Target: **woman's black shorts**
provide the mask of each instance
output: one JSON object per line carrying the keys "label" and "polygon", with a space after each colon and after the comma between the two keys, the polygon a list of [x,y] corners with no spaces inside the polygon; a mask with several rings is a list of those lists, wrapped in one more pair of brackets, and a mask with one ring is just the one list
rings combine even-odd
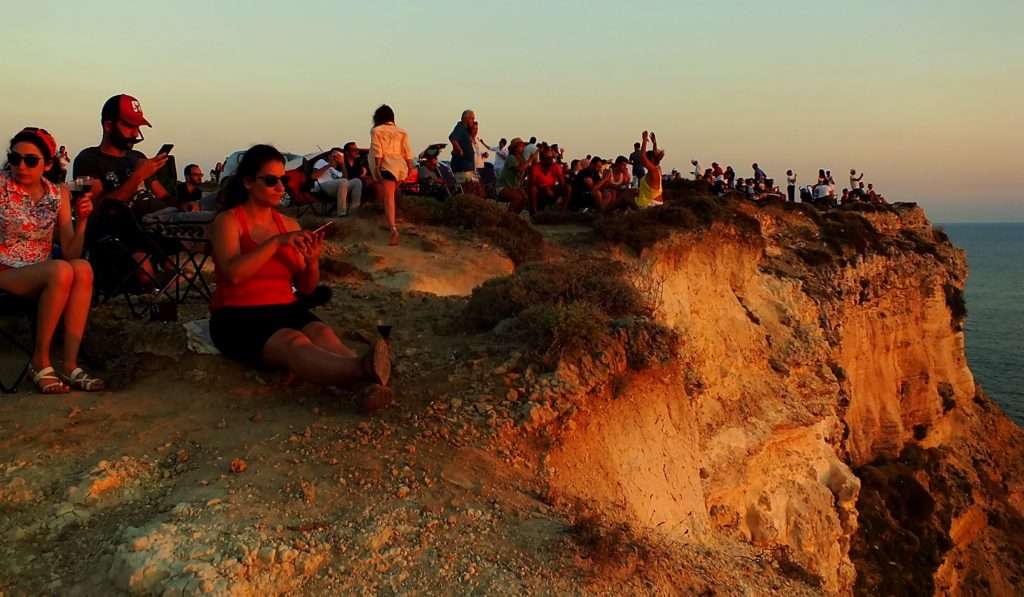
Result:
{"label": "woman's black shorts", "polygon": [[255,365],[260,364],[264,347],[271,336],[281,329],[291,329],[300,331],[308,324],[321,321],[317,316],[297,303],[247,307],[229,306],[221,307],[212,313],[210,320],[210,333],[214,344],[225,356]]}
{"label": "woman's black shorts", "polygon": [[381,178],[385,180],[394,181],[392,182],[397,182],[396,176],[391,172],[387,170],[381,171]]}

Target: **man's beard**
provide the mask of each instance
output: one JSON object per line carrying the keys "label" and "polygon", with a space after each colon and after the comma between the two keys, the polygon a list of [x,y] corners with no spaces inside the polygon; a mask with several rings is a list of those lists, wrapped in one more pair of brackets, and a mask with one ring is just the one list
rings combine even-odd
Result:
{"label": "man's beard", "polygon": [[140,132],[140,136],[136,138],[124,136],[115,125],[111,131],[110,141],[112,145],[121,150],[126,151],[132,150],[134,146],[144,140]]}

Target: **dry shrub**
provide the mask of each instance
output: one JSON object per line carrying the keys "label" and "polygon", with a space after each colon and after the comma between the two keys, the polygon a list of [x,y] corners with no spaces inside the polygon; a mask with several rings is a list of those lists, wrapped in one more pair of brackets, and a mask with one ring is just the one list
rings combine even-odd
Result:
{"label": "dry shrub", "polygon": [[568,534],[579,547],[583,556],[599,568],[611,568],[616,569],[633,568],[650,558],[651,550],[645,543],[637,539],[630,528],[623,524],[605,522],[593,514],[579,517],[568,530]]}
{"label": "dry shrub", "polygon": [[544,241],[542,235],[517,216],[501,206],[475,196],[462,194],[443,201],[417,196],[402,196],[399,207],[403,218],[409,222],[471,230],[502,248],[516,265],[541,259],[544,252]]}
{"label": "dry shrub", "polygon": [[609,330],[610,319],[598,306],[585,301],[563,304],[544,304],[531,307],[520,314],[519,318],[530,342],[542,363],[550,367],[555,367],[559,361],[565,358],[597,350],[608,343],[610,339]]}
{"label": "dry shrub", "polygon": [[542,305],[567,304],[579,301],[592,304],[608,317],[613,319],[631,315],[648,315],[652,310],[641,292],[628,281],[626,265],[607,259],[591,258],[574,261],[528,264],[518,269],[514,275],[489,280],[474,290],[464,314],[463,321],[477,329],[491,329],[502,320],[516,316],[530,307]]}
{"label": "dry shrub", "polygon": [[628,365],[631,369],[640,370],[666,363],[676,358],[679,354],[679,348],[682,340],[679,334],[674,330],[649,319],[640,317],[631,317],[614,322],[613,327],[619,332],[618,336],[625,345]]}
{"label": "dry shrub", "polygon": [[854,252],[863,255],[870,251],[879,252],[883,250],[882,236],[872,224],[862,216],[856,213],[847,211],[832,210],[824,214],[821,229],[822,238],[836,254],[842,255],[845,248],[852,248]]}
{"label": "dry shrub", "polygon": [[533,216],[532,220],[533,224],[538,225],[556,226],[563,225],[588,225],[593,223],[597,216],[595,212],[566,211],[562,210],[549,209],[541,211]]}
{"label": "dry shrub", "polygon": [[627,245],[638,253],[667,238],[672,232],[707,230],[717,221],[731,226],[752,237],[759,237],[761,232],[759,223],[753,218],[737,210],[733,200],[726,198],[715,198],[707,195],[693,194],[680,199],[666,200],[665,205],[602,218],[595,223],[596,232],[606,240]]}

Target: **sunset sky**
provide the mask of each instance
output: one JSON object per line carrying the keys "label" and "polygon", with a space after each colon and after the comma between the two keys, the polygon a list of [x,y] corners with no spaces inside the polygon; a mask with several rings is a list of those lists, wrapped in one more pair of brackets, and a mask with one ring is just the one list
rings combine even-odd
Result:
{"label": "sunset sky", "polygon": [[626,154],[643,129],[654,129],[667,152],[666,167],[688,171],[690,158],[732,165],[745,176],[754,160],[778,180],[792,167],[803,182],[811,181],[819,167],[831,168],[843,187],[850,167],[860,170],[891,200],[921,201],[934,221],[1024,221],[1024,2],[1019,0],[859,2],[777,1],[519,2],[230,2],[7,2],[0,21],[1,133],[9,137],[24,125],[45,126],[74,154],[100,140],[99,109],[106,98],[121,91],[137,96],[153,125],[139,149],[150,155],[164,142],[173,142],[179,167],[194,160],[206,170],[231,151],[264,141],[299,154],[351,140],[367,145],[371,111],[382,102],[391,104],[416,149],[444,140],[463,108],[475,108],[485,141],[530,135],[564,145],[569,156]]}

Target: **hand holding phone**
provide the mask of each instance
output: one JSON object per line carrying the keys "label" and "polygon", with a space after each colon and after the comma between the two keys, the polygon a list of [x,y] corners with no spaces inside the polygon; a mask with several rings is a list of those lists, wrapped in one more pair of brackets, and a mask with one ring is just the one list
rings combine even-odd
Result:
{"label": "hand holding phone", "polygon": [[163,144],[157,153],[157,155],[169,155],[175,144]]}
{"label": "hand holding phone", "polygon": [[326,229],[335,224],[335,220],[330,220],[325,223],[314,230],[313,233],[315,235],[319,235],[326,231]]}

